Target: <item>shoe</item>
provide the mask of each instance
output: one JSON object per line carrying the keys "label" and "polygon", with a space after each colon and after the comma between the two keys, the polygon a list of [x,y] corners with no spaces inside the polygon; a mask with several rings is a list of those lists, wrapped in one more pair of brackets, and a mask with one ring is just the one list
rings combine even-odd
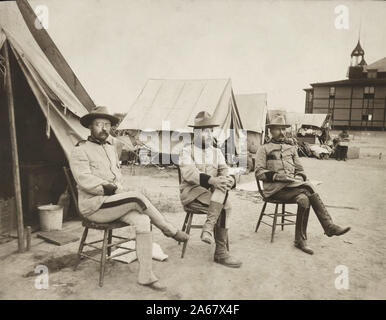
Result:
{"label": "shoe", "polygon": [[174,239],[178,242],[187,242],[189,239],[190,238],[188,234],[182,231],[178,230],[176,234],[173,236],[173,240]]}
{"label": "shoe", "polygon": [[313,255],[313,250],[308,247],[307,246],[306,241],[304,240],[297,240],[294,242],[294,246],[299,249],[308,254]]}
{"label": "shoe", "polygon": [[201,240],[206,243],[211,244],[214,242],[214,238],[212,233],[206,230],[203,230],[201,234]]}
{"label": "shoe", "polygon": [[226,256],[228,257],[220,258],[215,257],[214,260],[215,262],[223,265],[227,267],[234,268],[240,268],[242,264],[242,262],[235,259],[230,256]]}
{"label": "shoe", "polygon": [[149,284],[140,284],[156,291],[166,291],[167,289],[168,288],[164,285],[158,280]]}
{"label": "shoe", "polygon": [[344,234],[351,230],[351,227],[347,227],[343,228],[337,225],[333,224],[334,225],[329,226],[328,230],[325,231],[325,234],[329,237],[335,236],[339,236]]}

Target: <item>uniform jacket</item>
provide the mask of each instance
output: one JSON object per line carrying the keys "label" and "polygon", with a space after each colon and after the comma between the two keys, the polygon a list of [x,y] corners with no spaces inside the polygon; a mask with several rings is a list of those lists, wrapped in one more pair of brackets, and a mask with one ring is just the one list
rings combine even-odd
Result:
{"label": "uniform jacket", "polygon": [[205,149],[198,148],[193,144],[186,144],[180,152],[179,163],[181,175],[180,194],[181,201],[183,205],[187,205],[204,193],[208,193],[210,186],[208,182],[211,177],[224,176],[228,176],[228,166],[226,163],[225,158],[221,150],[212,146]]}
{"label": "uniform jacket", "polygon": [[97,211],[108,197],[104,195],[103,184],[113,183],[118,186],[118,189],[122,188],[121,182],[122,178],[120,171],[119,160],[117,152],[111,136],[107,138],[106,142],[102,144],[90,136],[87,140],[80,141],[72,151],[69,162],[72,173],[77,184],[79,210],[84,216],[88,216]]}
{"label": "uniform jacket", "polygon": [[286,143],[279,143],[272,140],[270,142],[261,146],[256,155],[256,164],[255,177],[263,181],[263,193],[265,197],[269,197],[283,188],[287,186],[290,187],[295,187],[303,184],[303,182],[274,182],[272,181],[274,173],[281,173],[293,178],[297,175],[305,176],[304,174],[304,170],[297,153],[296,146]]}

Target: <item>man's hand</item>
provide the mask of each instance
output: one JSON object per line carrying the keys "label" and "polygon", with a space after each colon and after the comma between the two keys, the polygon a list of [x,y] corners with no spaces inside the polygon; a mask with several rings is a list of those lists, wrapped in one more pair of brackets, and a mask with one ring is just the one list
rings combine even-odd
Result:
{"label": "man's hand", "polygon": [[235,181],[233,177],[231,176],[226,176],[228,182],[227,183],[227,188],[228,186],[227,190],[231,190],[233,186],[235,183]]}
{"label": "man's hand", "polygon": [[295,181],[295,179],[287,176],[287,175],[281,173],[277,173],[273,175],[273,181],[276,182],[291,182]]}
{"label": "man's hand", "polygon": [[[228,189],[229,182],[229,178],[228,178],[224,176],[220,176],[216,177],[211,177],[208,182],[210,184],[214,187],[224,192],[225,192],[230,189]],[[232,186],[233,184],[233,178],[232,180]]]}
{"label": "man's hand", "polygon": [[109,184],[102,185],[102,186],[104,190],[104,195],[111,195],[115,194],[116,190],[117,190],[117,186],[113,184],[109,183]]}

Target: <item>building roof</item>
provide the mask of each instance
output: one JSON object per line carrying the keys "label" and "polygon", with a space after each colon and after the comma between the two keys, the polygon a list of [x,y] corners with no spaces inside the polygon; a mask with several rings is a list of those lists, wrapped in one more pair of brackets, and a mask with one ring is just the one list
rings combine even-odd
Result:
{"label": "building roof", "polygon": [[313,83],[310,85],[313,87],[334,86],[340,86],[357,85],[361,86],[366,85],[373,85],[382,84],[382,85],[386,84],[386,79],[368,78],[364,78],[360,79],[349,79],[334,81],[327,82]]}
{"label": "building roof", "polygon": [[254,94],[241,94],[235,95],[236,102],[244,129],[251,131],[260,132],[264,132],[265,128],[266,117],[267,111],[267,93],[256,93]]}
{"label": "building roof", "polygon": [[366,66],[366,70],[370,70],[377,69],[378,72],[386,72],[386,57],[383,58],[378,60]]}
{"label": "building roof", "polygon": [[364,51],[362,47],[361,46],[359,39],[358,42],[356,46],[352,52],[351,55],[351,57],[356,56],[362,56],[364,55]]}

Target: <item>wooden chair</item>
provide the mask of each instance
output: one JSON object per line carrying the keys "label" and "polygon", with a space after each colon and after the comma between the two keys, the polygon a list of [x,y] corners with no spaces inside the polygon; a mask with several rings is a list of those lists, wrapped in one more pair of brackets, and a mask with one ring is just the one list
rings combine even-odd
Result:
{"label": "wooden chair", "polygon": [[[82,258],[90,259],[96,262],[100,263],[99,287],[103,287],[104,276],[106,261],[110,261],[114,258],[135,251],[122,246],[120,245],[134,239],[132,239],[113,235],[113,230],[129,226],[121,221],[116,221],[109,223],[95,223],[83,217],[79,212],[78,203],[76,183],[70,169],[64,166],[63,168],[68,185],[69,191],[77,212],[77,213],[82,220],[82,224],[84,227],[84,231],[80,243],[78,251],[78,259],[74,267],[74,271],[76,270]],[[86,243],[86,239],[88,234],[88,229],[92,229],[104,231],[103,239]],[[83,252],[84,247],[90,247],[97,251],[101,251],[100,261],[89,254],[92,250],[87,251],[89,252]],[[111,255],[112,247],[124,249],[124,251],[117,254]],[[112,243],[113,238],[120,240]],[[102,242],[102,247],[95,245]]]}
{"label": "wooden chair", "polygon": [[[264,196],[262,188],[260,184],[261,180],[260,181],[257,177],[256,180],[259,192],[264,202],[257,224],[255,230],[256,233],[260,225],[260,223],[264,223],[272,228],[271,237],[271,242],[274,242],[274,236],[277,224],[281,226],[281,230],[284,230],[284,225],[295,225],[297,222],[288,218],[296,216],[296,213],[286,211],[286,204],[292,204],[296,202],[285,202],[278,200],[267,198]],[[268,203],[275,204],[275,209],[274,213],[266,213],[266,208]],[[272,225],[262,220],[263,216],[266,216],[273,219]],[[281,218],[281,222],[277,222],[278,217]],[[279,214],[279,207],[281,204],[281,209]]]}
{"label": "wooden chair", "polygon": [[[190,234],[190,230],[193,229],[202,229],[203,225],[204,224],[192,224],[193,219],[194,215],[204,215],[206,216],[208,212],[208,207],[203,206],[193,203],[188,206],[184,206],[184,210],[186,213],[185,219],[182,226],[182,231],[187,232],[185,233]],[[183,243],[181,258],[184,258],[185,253],[188,241],[187,241]],[[181,171],[179,166],[177,166],[179,183],[180,185],[182,180],[181,175]],[[227,242],[227,248],[229,252],[229,236]],[[224,204],[226,200],[227,199],[225,199]]]}

